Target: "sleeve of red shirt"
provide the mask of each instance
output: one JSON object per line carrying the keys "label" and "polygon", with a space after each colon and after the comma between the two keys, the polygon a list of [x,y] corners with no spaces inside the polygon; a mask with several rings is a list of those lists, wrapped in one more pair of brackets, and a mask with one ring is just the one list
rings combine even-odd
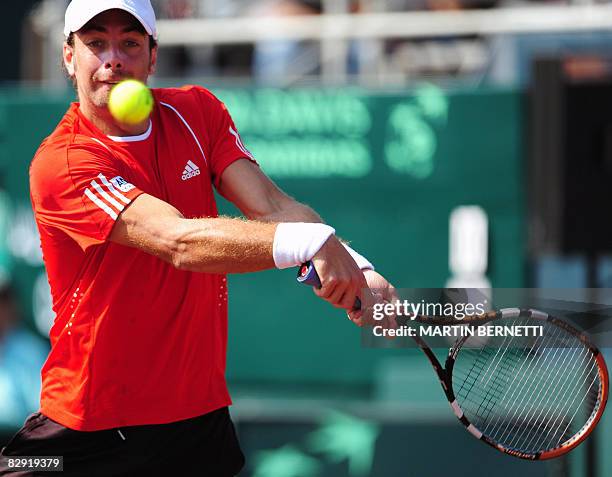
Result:
{"label": "sleeve of red shirt", "polygon": [[83,250],[106,241],[119,215],[142,191],[122,178],[114,163],[111,153],[96,143],[86,144],[70,145],[59,152],[41,151],[35,158],[30,168],[30,190],[32,203],[39,225],[53,231],[62,231],[78,243]]}
{"label": "sleeve of red shirt", "polygon": [[200,96],[200,100],[205,102],[207,107],[205,109],[208,113],[205,118],[207,128],[209,133],[211,151],[209,158],[212,176],[215,187],[219,187],[221,175],[228,166],[239,159],[247,159],[257,164],[252,154],[245,146],[225,104],[204,88],[198,87],[197,90]]}

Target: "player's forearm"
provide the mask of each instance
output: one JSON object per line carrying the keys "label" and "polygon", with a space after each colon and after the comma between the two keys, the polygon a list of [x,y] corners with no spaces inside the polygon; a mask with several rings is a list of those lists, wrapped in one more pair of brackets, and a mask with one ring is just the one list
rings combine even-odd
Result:
{"label": "player's forearm", "polygon": [[319,223],[323,223],[322,218],[310,207],[294,200],[292,200],[284,203],[279,209],[273,212],[257,217],[257,220],[268,222],[298,222]]}
{"label": "player's forearm", "polygon": [[172,249],[169,258],[175,267],[184,270],[211,273],[241,273],[252,272],[274,268],[273,247],[275,232],[277,224],[231,218],[205,218],[203,219],[180,219],[172,235]]}
{"label": "player's forearm", "polygon": [[[259,217],[259,220],[275,222],[297,222],[320,223],[324,223],[320,216],[310,207],[294,200],[290,199],[281,203],[277,211]],[[347,249],[355,261],[361,269],[374,269],[374,266],[364,257],[358,253],[349,246],[349,242],[338,236],[336,237]]]}
{"label": "player's forearm", "polygon": [[[260,216],[256,219],[265,222],[274,222],[278,223],[285,222],[297,222],[320,223],[325,223],[318,213],[308,206],[297,201],[293,201],[286,204],[282,209],[275,212]],[[338,240],[345,244],[350,244],[347,240],[337,236]]]}

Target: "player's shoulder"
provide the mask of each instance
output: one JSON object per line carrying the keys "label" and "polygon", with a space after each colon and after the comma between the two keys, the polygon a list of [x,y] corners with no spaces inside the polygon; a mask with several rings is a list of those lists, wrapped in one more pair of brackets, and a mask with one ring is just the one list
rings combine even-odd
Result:
{"label": "player's shoulder", "polygon": [[51,134],[43,140],[36,152],[30,164],[30,181],[48,176],[59,178],[63,176],[63,171],[67,171],[75,160],[86,161],[90,158],[99,158],[108,156],[109,152],[103,143],[86,133],[79,125],[78,116],[69,110]]}
{"label": "player's shoulder", "polygon": [[153,89],[153,94],[157,101],[173,107],[194,108],[200,109],[203,107],[213,109],[217,109],[223,107],[221,102],[211,91],[204,87],[199,85],[185,85],[185,86],[174,88],[161,88]]}
{"label": "player's shoulder", "polygon": [[57,125],[53,132],[43,140],[36,152],[33,161],[37,161],[44,158],[48,159],[53,158],[61,160],[65,158],[65,154],[70,148],[83,143],[92,142],[90,135],[85,134],[81,125],[79,116],[77,112],[78,105],[73,103]]}
{"label": "player's shoulder", "polygon": [[35,154],[31,162],[30,169],[36,169],[41,167],[46,168],[52,167],[56,169],[69,166],[76,159],[86,159],[90,156],[93,158],[110,157],[111,153],[108,149],[102,142],[83,134],[76,133],[62,136],[56,136],[52,135],[46,138],[41,144]]}

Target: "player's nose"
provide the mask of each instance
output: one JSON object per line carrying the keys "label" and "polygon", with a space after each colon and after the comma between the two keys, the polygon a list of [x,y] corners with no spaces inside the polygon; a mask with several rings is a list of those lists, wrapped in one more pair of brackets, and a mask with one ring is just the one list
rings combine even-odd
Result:
{"label": "player's nose", "polygon": [[109,47],[105,53],[104,62],[105,68],[115,70],[123,68],[124,64],[121,53],[120,49],[113,47]]}

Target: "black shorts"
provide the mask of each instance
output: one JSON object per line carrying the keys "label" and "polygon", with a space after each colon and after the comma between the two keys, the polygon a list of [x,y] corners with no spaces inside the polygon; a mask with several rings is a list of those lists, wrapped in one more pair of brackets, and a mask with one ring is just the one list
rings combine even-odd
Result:
{"label": "black shorts", "polygon": [[[123,477],[173,476],[232,477],[238,474],[244,465],[244,458],[227,408],[223,408],[205,415],[169,424],[137,426],[91,432],[76,431],[67,428],[39,413],[32,414],[13,438],[0,452],[0,476],[23,477]],[[64,456],[63,472],[16,472],[8,469],[8,458],[12,456]]]}

